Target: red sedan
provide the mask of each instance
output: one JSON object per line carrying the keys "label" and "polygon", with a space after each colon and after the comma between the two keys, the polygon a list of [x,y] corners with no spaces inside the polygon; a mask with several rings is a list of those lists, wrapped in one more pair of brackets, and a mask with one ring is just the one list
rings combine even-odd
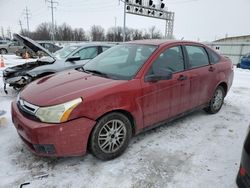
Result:
{"label": "red sedan", "polygon": [[114,47],[106,51],[92,60],[80,69],[72,70],[44,77],[31,83],[21,92],[16,100],[12,102],[12,119],[19,135],[34,153],[44,156],[75,156],[85,154],[88,148],[95,157],[104,160],[112,159],[122,154],[127,147],[131,137],[141,132],[177,118],[197,109],[203,109],[209,113],[217,113],[222,107],[224,98],[232,84],[233,78],[233,65],[229,59],[221,56],[207,46],[199,43],[180,41],[147,40],[126,43]]}

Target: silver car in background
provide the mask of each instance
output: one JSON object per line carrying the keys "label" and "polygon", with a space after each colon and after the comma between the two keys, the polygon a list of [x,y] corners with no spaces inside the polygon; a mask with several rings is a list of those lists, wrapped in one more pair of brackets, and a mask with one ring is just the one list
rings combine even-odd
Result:
{"label": "silver car in background", "polygon": [[15,54],[16,52],[17,51],[23,48],[23,45],[18,41],[9,41],[8,43],[0,44],[0,54],[7,54],[7,53],[11,54]]}

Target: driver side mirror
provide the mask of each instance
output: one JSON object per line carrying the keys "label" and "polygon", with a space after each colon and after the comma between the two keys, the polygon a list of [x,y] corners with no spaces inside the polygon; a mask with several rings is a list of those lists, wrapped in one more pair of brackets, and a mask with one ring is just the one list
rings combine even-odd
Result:
{"label": "driver side mirror", "polygon": [[173,72],[167,69],[163,69],[159,70],[159,72],[152,74],[146,76],[145,78],[145,82],[156,82],[162,80],[168,80],[172,79],[173,73]]}
{"label": "driver side mirror", "polygon": [[79,61],[81,59],[80,56],[71,56],[73,57],[69,57],[66,59],[66,63],[67,62]]}

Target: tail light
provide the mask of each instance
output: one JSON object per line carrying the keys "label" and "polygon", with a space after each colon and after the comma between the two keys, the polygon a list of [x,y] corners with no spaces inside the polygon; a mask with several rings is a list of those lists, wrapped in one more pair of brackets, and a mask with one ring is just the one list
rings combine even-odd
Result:
{"label": "tail light", "polygon": [[246,174],[246,169],[245,168],[241,166],[239,172],[240,176],[245,176]]}

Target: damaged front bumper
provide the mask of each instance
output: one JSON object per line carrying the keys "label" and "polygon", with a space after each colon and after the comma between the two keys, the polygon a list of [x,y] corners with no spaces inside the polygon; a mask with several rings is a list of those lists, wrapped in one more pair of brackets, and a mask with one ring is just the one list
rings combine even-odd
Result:
{"label": "damaged front bumper", "polygon": [[15,89],[20,89],[32,81],[32,78],[28,76],[20,76],[9,78],[8,78],[3,75],[4,86],[4,90],[6,94],[8,93],[6,87],[7,83],[10,87],[13,87]]}

